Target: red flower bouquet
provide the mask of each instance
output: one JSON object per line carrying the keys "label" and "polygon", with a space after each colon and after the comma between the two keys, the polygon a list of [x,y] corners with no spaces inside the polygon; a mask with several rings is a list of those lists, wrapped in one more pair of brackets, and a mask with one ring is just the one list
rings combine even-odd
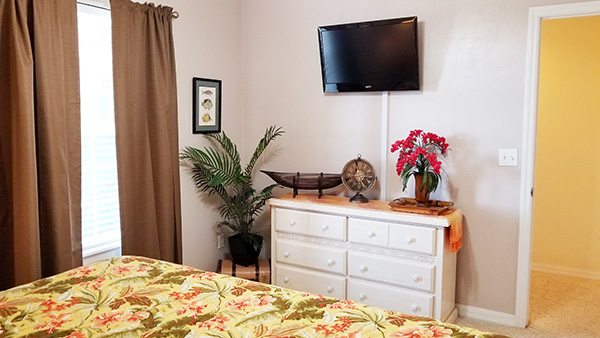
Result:
{"label": "red flower bouquet", "polygon": [[405,191],[409,178],[414,175],[423,175],[422,184],[420,189],[424,190],[427,194],[436,190],[441,180],[441,166],[442,162],[438,159],[438,156],[446,155],[449,146],[446,142],[446,139],[430,132],[424,132],[421,130],[412,130],[407,138],[402,140],[397,141],[391,145],[391,153],[399,151],[398,160],[396,166],[396,170],[403,182],[403,191]]}

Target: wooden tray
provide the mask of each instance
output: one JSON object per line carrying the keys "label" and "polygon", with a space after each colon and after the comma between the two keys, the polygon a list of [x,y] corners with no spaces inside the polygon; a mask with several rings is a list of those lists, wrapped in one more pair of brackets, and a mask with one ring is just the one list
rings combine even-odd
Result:
{"label": "wooden tray", "polygon": [[432,200],[425,204],[420,204],[413,198],[399,198],[389,202],[389,204],[393,211],[413,213],[429,215],[438,215],[451,208],[455,204],[452,202]]}

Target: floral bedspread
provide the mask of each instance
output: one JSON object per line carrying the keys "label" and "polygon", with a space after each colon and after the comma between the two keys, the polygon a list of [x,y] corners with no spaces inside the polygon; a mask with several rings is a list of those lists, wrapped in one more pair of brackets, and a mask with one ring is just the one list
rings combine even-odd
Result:
{"label": "floral bedspread", "polygon": [[489,338],[501,336],[443,323],[429,318],[416,317],[363,305],[350,301],[342,301],[317,295],[294,291],[276,286],[258,283],[143,257],[123,256],[90,264],[28,284],[0,292],[0,337],[187,337],[238,338],[261,337],[267,338],[288,337],[308,338],[323,337],[357,338],[366,337],[417,338],[472,337]]}

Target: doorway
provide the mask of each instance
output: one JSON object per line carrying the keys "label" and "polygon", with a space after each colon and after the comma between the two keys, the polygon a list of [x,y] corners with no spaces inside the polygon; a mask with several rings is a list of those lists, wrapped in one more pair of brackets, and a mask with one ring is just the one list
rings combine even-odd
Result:
{"label": "doorway", "polygon": [[[528,58],[526,80],[526,104],[525,111],[523,152],[524,164],[522,168],[521,203],[521,216],[519,236],[519,253],[517,273],[516,326],[526,326],[528,321],[529,301],[530,290],[529,290],[532,249],[533,209],[533,191],[534,183],[538,181],[535,176],[536,144],[538,116],[538,94],[540,89],[539,85],[541,30],[543,20],[561,18],[590,16],[600,14],[600,1],[590,1],[590,2],[551,6],[538,7],[530,9],[529,28]],[[560,190],[560,185],[564,180],[560,182],[555,182],[554,187]]]}
{"label": "doorway", "polygon": [[597,171],[600,160],[600,143],[596,141],[600,120],[600,62],[600,15],[547,19],[542,22],[540,53],[540,72],[539,81],[534,180],[535,194],[533,209],[532,269],[543,272],[584,277],[600,277],[600,248],[597,244],[600,240],[600,209],[600,176]]}

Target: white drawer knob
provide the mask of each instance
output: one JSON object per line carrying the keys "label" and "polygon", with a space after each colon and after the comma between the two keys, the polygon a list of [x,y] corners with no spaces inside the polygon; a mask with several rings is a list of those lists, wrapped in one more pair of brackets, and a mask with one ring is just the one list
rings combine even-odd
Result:
{"label": "white drawer knob", "polygon": [[333,291],[333,287],[332,286],[328,286],[326,290],[327,290],[328,293],[331,293]]}
{"label": "white drawer knob", "polygon": [[292,228],[296,223],[296,221],[294,220],[290,220],[289,223],[289,224]]}
{"label": "white drawer knob", "polygon": [[411,308],[411,310],[415,313],[419,312],[421,309],[418,305],[414,304],[413,304]]}
{"label": "white drawer knob", "polygon": [[422,277],[417,275],[414,275],[412,278],[415,283],[417,283],[421,281],[422,281]]}
{"label": "white drawer knob", "polygon": [[359,298],[362,302],[365,298],[366,300],[366,295],[362,293],[359,294]]}
{"label": "white drawer knob", "polygon": [[372,231],[371,230],[368,234],[368,237],[371,238],[375,237],[376,235],[376,233]]}
{"label": "white drawer knob", "polygon": [[284,283],[288,283],[289,282],[289,278],[288,277],[284,277],[283,279]]}
{"label": "white drawer knob", "polygon": [[330,266],[334,265],[335,263],[336,262],[332,259],[328,259],[327,261],[327,265]]}
{"label": "white drawer knob", "polygon": [[367,267],[363,265],[362,264],[359,268],[361,272],[365,272],[368,271],[368,267]]}
{"label": "white drawer knob", "polygon": [[416,239],[413,237],[407,237],[406,241],[408,245],[409,244],[412,244],[416,242]]}
{"label": "white drawer knob", "polygon": [[284,257],[287,258],[290,256],[290,253],[286,251],[285,253],[284,251]]}
{"label": "white drawer knob", "polygon": [[321,226],[322,231],[325,231],[329,229],[328,225],[325,224]]}

